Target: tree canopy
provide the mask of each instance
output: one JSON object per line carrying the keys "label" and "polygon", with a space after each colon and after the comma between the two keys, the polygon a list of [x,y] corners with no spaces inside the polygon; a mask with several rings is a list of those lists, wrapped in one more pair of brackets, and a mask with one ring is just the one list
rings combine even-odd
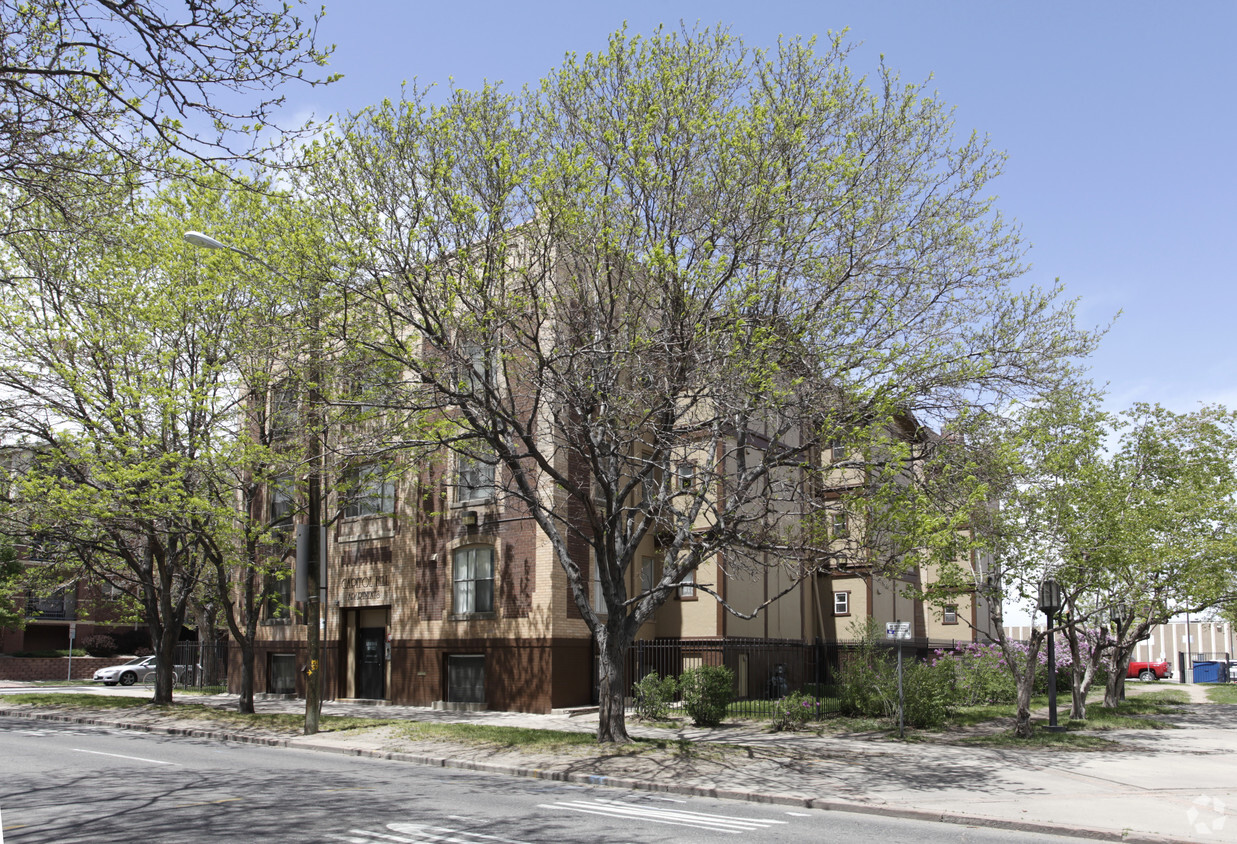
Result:
{"label": "tree canopy", "polygon": [[[364,348],[414,375],[391,404],[439,413],[451,423],[408,438],[494,466],[494,484],[546,534],[602,655],[602,739],[622,740],[622,655],[640,627],[705,560],[722,559],[719,578],[772,564],[801,579],[837,555],[822,525],[833,507],[819,496],[821,442],[880,443],[872,452],[856,447],[849,464],[858,472],[906,474],[890,464],[916,456],[884,436],[897,419],[936,422],[1075,379],[1074,359],[1094,344],[1055,291],[1017,286],[1023,248],[987,193],[1002,159],[980,135],[956,136],[949,110],[935,95],[883,68],[872,82],[851,75],[846,44],[788,39],[770,51],[752,50],[725,30],[658,31],[646,38],[616,32],[605,51],[567,59],[536,88],[517,93],[453,90],[440,106],[418,89],[350,117],[319,149],[306,186],[335,239],[353,328],[367,324]],[[637,577],[635,565],[656,539],[661,574]],[[721,598],[721,583],[698,584]]]}
{"label": "tree canopy", "polygon": [[[3,0],[0,6],[0,116],[5,144],[0,156],[0,176],[5,208],[31,200],[44,201],[68,213],[84,195],[136,178],[146,178],[169,153],[219,163],[251,157],[269,143],[281,144],[295,135],[294,127],[271,126],[283,98],[277,90],[290,80],[320,85],[331,79],[314,75],[331,51],[318,46],[316,30],[322,11],[298,14],[305,2],[268,4],[262,0],[207,0],[169,7],[147,0]],[[16,221],[5,221],[0,228],[8,232]]]}

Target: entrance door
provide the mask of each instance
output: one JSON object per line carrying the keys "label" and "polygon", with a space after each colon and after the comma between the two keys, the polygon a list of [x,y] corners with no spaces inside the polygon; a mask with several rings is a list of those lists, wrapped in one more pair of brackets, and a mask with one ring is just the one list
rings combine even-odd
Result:
{"label": "entrance door", "polygon": [[358,629],[358,640],[356,691],[358,698],[379,700],[385,698],[385,663],[384,652],[386,631],[384,627],[370,627]]}

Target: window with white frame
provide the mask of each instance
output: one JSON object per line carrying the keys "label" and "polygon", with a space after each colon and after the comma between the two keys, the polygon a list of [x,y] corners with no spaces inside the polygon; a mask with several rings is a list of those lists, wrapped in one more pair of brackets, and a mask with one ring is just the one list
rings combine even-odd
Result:
{"label": "window with white frame", "polygon": [[850,614],[850,591],[834,591],[834,615],[843,616]]}
{"label": "window with white frame", "polygon": [[957,605],[946,605],[943,610],[943,624],[958,624],[958,609]]}
{"label": "window with white frame", "polygon": [[482,546],[457,549],[453,556],[453,612],[458,615],[482,613],[491,613],[494,609],[494,553],[492,547]]}
{"label": "window with white frame", "polygon": [[681,599],[695,600],[696,596],[696,572],[693,570],[688,572],[681,578],[679,587],[678,596]]}
{"label": "window with white frame", "polygon": [[456,485],[456,504],[462,504],[492,500],[495,496],[495,463],[468,455],[458,455],[457,460]]}
{"label": "window with white frame", "polygon": [[845,445],[839,442],[834,442],[829,446],[831,462],[839,462],[846,459],[848,455]]}
{"label": "window with white frame", "polygon": [[696,476],[696,469],[695,465],[689,462],[685,462],[678,465],[677,470],[680,489],[689,490],[695,486]]}
{"label": "window with white frame", "polygon": [[844,511],[836,511],[830,515],[831,531],[833,538],[846,538],[849,534],[849,525],[847,515]]}
{"label": "window with white frame", "polygon": [[492,362],[493,354],[485,345],[474,342],[465,342],[460,349],[465,362],[461,387],[472,393],[481,393],[490,381],[492,374]]}
{"label": "window with white frame", "polygon": [[393,514],[395,509],[395,483],[385,475],[381,467],[376,464],[368,464],[349,471],[345,474],[341,492],[347,497],[343,512],[344,518],[356,518],[368,516]]}

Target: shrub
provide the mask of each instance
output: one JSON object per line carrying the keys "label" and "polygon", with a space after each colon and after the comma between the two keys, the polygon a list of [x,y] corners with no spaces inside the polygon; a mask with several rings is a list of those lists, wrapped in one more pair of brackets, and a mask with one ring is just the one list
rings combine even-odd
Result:
{"label": "shrub", "polygon": [[106,634],[95,634],[84,639],[82,643],[83,647],[90,656],[99,657],[109,657],[114,656],[117,652],[117,645],[115,640],[110,636]]}
{"label": "shrub", "polygon": [[638,717],[650,720],[664,720],[669,716],[670,706],[679,685],[673,676],[660,677],[656,672],[651,672],[633,685],[634,706],[635,712]]}
{"label": "shrub", "polygon": [[820,713],[820,701],[813,696],[796,691],[773,703],[772,730],[777,731],[802,729],[809,721],[817,719]]}
{"label": "shrub", "polygon": [[[866,717],[897,718],[899,700],[896,651],[884,645],[876,625],[870,625],[858,648],[842,667],[839,686],[839,704],[843,714]],[[921,727],[940,726],[952,713],[956,705],[956,680],[954,663],[939,659],[929,665],[903,655],[903,714],[906,725]]]}
{"label": "shrub", "polygon": [[732,671],[724,666],[701,666],[684,671],[679,682],[684,709],[697,726],[716,726],[720,724],[734,695],[734,676]]}

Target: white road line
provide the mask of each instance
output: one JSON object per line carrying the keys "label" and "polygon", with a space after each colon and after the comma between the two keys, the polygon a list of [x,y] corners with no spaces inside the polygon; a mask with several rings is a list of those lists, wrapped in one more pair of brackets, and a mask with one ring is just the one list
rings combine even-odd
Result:
{"label": "white road line", "polygon": [[396,844],[416,844],[416,842],[441,842],[441,844],[475,844],[479,841],[500,842],[500,844],[527,844],[529,843],[485,834],[413,823],[390,823],[385,826],[389,833],[356,829],[348,831],[350,835],[368,836],[363,839],[346,838],[350,843],[359,841],[363,844],[371,844],[375,841],[392,842]]}
{"label": "white road line", "polygon": [[731,816],[720,816],[680,810],[659,809],[652,807],[638,807],[619,801],[595,801],[591,803],[578,802],[549,804],[541,804],[539,808],[557,809],[673,825],[690,826],[731,834],[756,831],[775,825],[790,823],[783,820],[763,820]]}
{"label": "white road line", "polygon": [[[529,842],[518,841],[496,836],[473,832],[463,832],[459,833],[475,838],[490,841],[500,842],[502,844],[529,844]],[[450,815],[449,819],[469,822],[473,819],[467,817]],[[388,829],[398,829],[402,824],[389,824]],[[443,830],[435,827],[441,831],[453,831],[451,830]]]}
{"label": "white road line", "polygon": [[151,759],[147,758],[117,754],[75,748],[74,751],[97,755],[107,756],[111,757],[162,765],[179,765],[179,763]]}
{"label": "white road line", "polygon": [[[679,816],[691,816],[709,820],[720,819],[762,826],[766,826],[778,824],[788,824],[789,821],[774,819],[764,819],[736,816],[728,816],[683,810],[665,809],[654,807],[646,807],[647,811],[667,813]],[[597,798],[593,802],[597,803],[621,806],[635,809],[636,805],[624,800],[611,800]]]}

